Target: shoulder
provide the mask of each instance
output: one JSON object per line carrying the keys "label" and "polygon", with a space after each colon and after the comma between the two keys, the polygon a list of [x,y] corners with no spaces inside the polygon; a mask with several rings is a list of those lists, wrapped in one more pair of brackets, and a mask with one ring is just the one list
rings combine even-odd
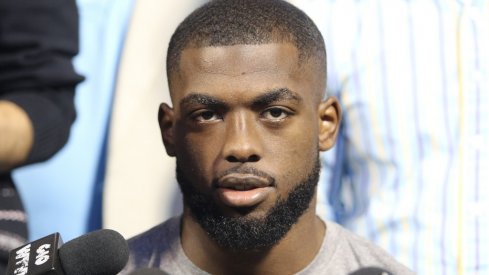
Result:
{"label": "shoulder", "polygon": [[180,217],[174,217],[148,230],[129,239],[128,244],[130,253],[130,257],[128,265],[131,269],[147,267],[158,267],[160,264],[159,260],[156,263],[155,259],[164,259],[166,257],[171,257],[172,250],[174,250],[179,247]]}
{"label": "shoulder", "polygon": [[384,250],[371,242],[345,229],[334,222],[329,221],[326,222],[327,228],[327,235],[330,234],[330,237],[334,237],[336,240],[332,240],[326,236],[326,241],[332,242],[336,242],[336,248],[331,260],[331,265],[339,264],[340,266],[349,265],[354,270],[364,267],[376,267],[383,268],[394,274],[398,274],[402,275],[407,274],[415,274],[396,260]]}
{"label": "shoulder", "polygon": [[299,272],[300,275],[317,274],[349,274],[363,268],[372,267],[380,268],[390,272],[391,274],[400,275],[410,275],[414,273],[397,261],[384,250],[363,238],[345,229],[336,223],[329,221],[324,221],[326,225],[326,233],[321,247],[315,259],[303,271]]}
{"label": "shoulder", "polygon": [[142,243],[149,243],[155,241],[161,241],[162,239],[166,239],[169,235],[177,233],[178,234],[180,223],[180,217],[172,217],[164,222],[153,227],[127,240],[130,247],[134,246],[138,246]]}

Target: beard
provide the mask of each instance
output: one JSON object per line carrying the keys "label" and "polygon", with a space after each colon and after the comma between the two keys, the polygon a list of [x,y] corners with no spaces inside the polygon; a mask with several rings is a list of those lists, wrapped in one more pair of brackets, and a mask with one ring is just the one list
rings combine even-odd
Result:
{"label": "beard", "polygon": [[[210,195],[204,194],[198,191],[194,184],[187,178],[187,174],[180,168],[182,167],[177,160],[176,176],[183,195],[185,205],[189,208],[190,213],[213,240],[221,247],[234,251],[246,251],[267,249],[272,247],[278,243],[309,207],[310,203],[314,196],[319,178],[320,168],[319,156],[318,156],[313,167],[306,177],[293,188],[289,193],[287,198],[278,198],[274,206],[262,217],[256,218],[252,218],[244,216],[234,217],[226,216]],[[258,171],[253,174],[259,173],[263,177],[263,172]]]}

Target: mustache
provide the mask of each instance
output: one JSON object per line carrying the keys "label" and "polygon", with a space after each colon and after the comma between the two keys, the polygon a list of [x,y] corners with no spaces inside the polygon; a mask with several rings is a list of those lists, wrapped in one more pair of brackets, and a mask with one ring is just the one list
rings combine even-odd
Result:
{"label": "mustache", "polygon": [[253,167],[247,166],[236,166],[219,173],[217,176],[213,181],[213,186],[217,186],[217,185],[221,178],[222,178],[230,174],[244,174],[251,175],[262,178],[266,179],[270,186],[276,186],[276,181],[274,177],[267,173],[263,171]]}

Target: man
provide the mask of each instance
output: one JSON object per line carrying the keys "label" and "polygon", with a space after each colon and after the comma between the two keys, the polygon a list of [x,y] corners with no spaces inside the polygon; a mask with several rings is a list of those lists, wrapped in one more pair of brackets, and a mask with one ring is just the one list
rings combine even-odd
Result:
{"label": "man", "polygon": [[330,149],[334,143],[341,115],[339,104],[333,96],[323,101],[326,78],[326,54],[322,37],[315,25],[304,13],[286,2],[276,0],[264,1],[227,0],[210,2],[190,14],[176,30],[170,42],[167,58],[167,71],[173,108],[163,103],[160,108],[159,120],[163,141],[168,154],[177,158],[177,178],[184,197],[184,211],[182,216],[173,218],[129,240],[131,255],[125,272],[144,267],[158,267],[172,274],[346,274],[364,266],[378,266],[397,274],[411,274],[409,270],[395,261],[382,250],[349,233],[334,223],[322,221],[315,213],[316,191],[320,168],[319,152]]}

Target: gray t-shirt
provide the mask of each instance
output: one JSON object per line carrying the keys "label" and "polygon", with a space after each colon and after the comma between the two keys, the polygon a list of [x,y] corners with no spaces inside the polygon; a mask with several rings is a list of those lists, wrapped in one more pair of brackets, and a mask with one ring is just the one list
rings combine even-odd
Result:
{"label": "gray t-shirt", "polygon": [[[348,274],[363,267],[380,267],[396,275],[415,274],[395,260],[382,249],[362,238],[346,230],[334,222],[326,221],[326,234],[319,252],[310,264],[297,274],[303,275],[314,274],[333,274],[337,275]],[[147,231],[128,240],[130,252],[130,258],[126,267],[120,274],[126,274],[131,271],[143,268],[159,268],[170,274],[209,274],[192,263],[183,250],[180,239],[180,223],[181,217],[174,217],[159,225],[154,227]]]}

